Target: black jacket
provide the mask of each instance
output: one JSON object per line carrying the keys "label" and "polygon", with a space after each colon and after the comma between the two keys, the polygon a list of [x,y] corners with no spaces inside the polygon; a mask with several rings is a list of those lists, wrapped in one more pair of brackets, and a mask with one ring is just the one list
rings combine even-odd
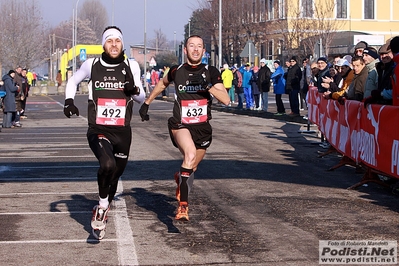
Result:
{"label": "black jacket", "polygon": [[298,64],[296,64],[294,65],[288,69],[287,73],[286,84],[286,92],[287,94],[291,92],[292,90],[296,90],[299,91],[300,89],[300,81],[302,77],[302,72]]}
{"label": "black jacket", "polygon": [[258,73],[258,86],[260,90],[260,92],[269,92],[270,90],[270,82],[271,72],[269,68],[265,65],[266,66],[261,67]]}

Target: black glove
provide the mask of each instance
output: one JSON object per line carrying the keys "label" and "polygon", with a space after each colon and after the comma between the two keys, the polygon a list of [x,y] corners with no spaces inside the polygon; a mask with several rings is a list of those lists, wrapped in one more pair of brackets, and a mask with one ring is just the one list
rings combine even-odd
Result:
{"label": "black glove", "polygon": [[127,96],[138,95],[140,94],[140,91],[139,87],[135,86],[134,79],[130,69],[127,69],[125,76],[124,91],[124,92]]}
{"label": "black glove", "polygon": [[188,78],[188,84],[186,85],[190,85],[194,86],[197,85],[201,85],[203,88],[208,90],[210,88],[209,85],[209,84],[206,79],[205,74],[190,74]]}
{"label": "black glove", "polygon": [[344,105],[346,100],[347,99],[343,96],[339,96],[341,97],[338,97],[337,101],[342,105]]}
{"label": "black glove", "polygon": [[139,111],[139,113],[141,117],[142,121],[148,121],[149,119],[148,111],[149,107],[149,105],[145,103],[143,103],[140,108]]}
{"label": "black glove", "polygon": [[78,108],[74,105],[74,100],[70,98],[69,98],[65,100],[64,109],[64,114],[69,118],[72,116],[70,115],[77,114],[75,115],[79,116],[79,112]]}
{"label": "black glove", "polygon": [[364,108],[368,108],[366,107],[370,104],[374,104],[379,102],[382,98],[380,91],[376,90],[372,90],[374,91],[371,91],[371,96],[368,97],[364,99]]}

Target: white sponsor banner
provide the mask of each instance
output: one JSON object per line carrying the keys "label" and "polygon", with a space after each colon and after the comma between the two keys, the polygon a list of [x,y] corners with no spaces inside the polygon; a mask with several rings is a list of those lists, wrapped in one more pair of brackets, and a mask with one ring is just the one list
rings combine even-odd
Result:
{"label": "white sponsor banner", "polygon": [[382,35],[354,35],[354,45],[361,41],[364,41],[368,43],[368,45],[382,45],[385,43],[384,36]]}

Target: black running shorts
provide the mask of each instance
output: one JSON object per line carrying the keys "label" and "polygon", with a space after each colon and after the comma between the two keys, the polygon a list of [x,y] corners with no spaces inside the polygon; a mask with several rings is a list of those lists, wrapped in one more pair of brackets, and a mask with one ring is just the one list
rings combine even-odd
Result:
{"label": "black running shorts", "polygon": [[184,124],[175,121],[177,120],[173,117],[172,117],[168,119],[168,126],[170,137],[172,142],[175,147],[178,147],[175,141],[172,133],[172,129],[177,129],[187,128],[189,131],[191,135],[193,141],[197,149],[207,149],[210,145],[212,141],[212,129],[211,125],[207,122],[196,125],[192,125]]}

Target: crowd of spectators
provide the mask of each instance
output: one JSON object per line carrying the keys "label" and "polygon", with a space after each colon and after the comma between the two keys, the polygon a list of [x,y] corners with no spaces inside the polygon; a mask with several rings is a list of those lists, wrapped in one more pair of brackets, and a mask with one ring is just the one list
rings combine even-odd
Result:
{"label": "crowd of spectators", "polygon": [[[398,54],[399,46],[399,36],[388,40],[384,45],[375,47],[371,46],[365,41],[361,41],[355,45],[353,54],[337,55],[333,58],[321,57],[314,60],[309,56],[300,61],[294,56],[284,62],[284,67],[279,60],[273,61],[273,69],[268,67],[264,58],[260,59],[260,68],[247,63],[241,66],[234,65],[230,67],[226,64],[221,68],[222,76],[225,69],[233,72],[233,80],[230,87],[226,88],[229,92],[231,99],[231,103],[237,103],[237,108],[241,109],[245,108],[249,110],[268,111],[268,93],[272,87],[277,107],[276,115],[300,116],[300,110],[307,109],[306,96],[309,86],[315,86],[324,98],[336,100],[342,104],[347,100],[363,101],[365,105],[374,103],[399,105],[399,93],[394,89],[399,87],[395,72],[399,72],[397,65],[399,58]],[[287,115],[282,99],[282,94],[288,94],[290,111]],[[302,62],[301,67],[298,62]]]}
{"label": "crowd of spectators", "polygon": [[33,82],[35,82],[35,74],[22,67],[18,66],[14,70],[10,70],[7,74],[2,77],[2,84],[0,88],[4,95],[1,102],[2,104],[3,117],[2,128],[18,128],[22,126],[19,120],[27,118],[25,114],[26,106],[26,101],[29,94],[29,90]]}

